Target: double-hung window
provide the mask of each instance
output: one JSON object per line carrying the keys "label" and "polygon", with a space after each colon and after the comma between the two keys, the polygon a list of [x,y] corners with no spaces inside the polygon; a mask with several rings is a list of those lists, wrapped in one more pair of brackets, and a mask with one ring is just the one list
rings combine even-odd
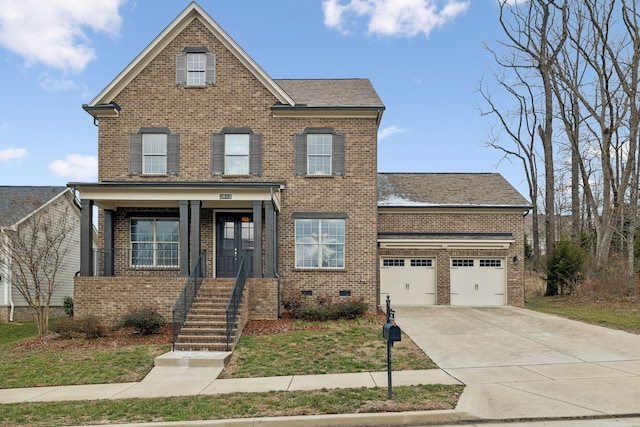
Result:
{"label": "double-hung window", "polygon": [[146,133],[142,135],[142,170],[143,174],[167,174],[167,134],[155,133]]}
{"label": "double-hung window", "polygon": [[163,218],[155,218],[147,219],[131,218],[131,225],[130,233],[131,243],[131,267],[145,267],[174,268],[179,266],[179,222],[177,219]]}
{"label": "double-hung window", "polygon": [[252,128],[244,127],[223,127],[220,132],[212,135],[212,174],[224,176],[251,175],[261,176],[262,166],[262,135],[253,132]]}
{"label": "double-hung window", "polygon": [[295,264],[297,268],[339,269],[345,267],[345,219],[339,218],[332,219],[328,218],[300,218],[295,220]]}
{"label": "double-hung window", "polygon": [[295,135],[295,174],[299,175],[324,177],[338,175],[345,176],[345,135],[336,132],[333,128],[306,128],[303,133]]}
{"label": "double-hung window", "polygon": [[307,134],[306,140],[307,146],[307,175],[332,175],[332,151],[333,139],[331,134]]}
{"label": "double-hung window", "polygon": [[225,158],[225,175],[249,175],[250,159],[250,134],[225,134],[225,144],[224,148]]}
{"label": "double-hung window", "polygon": [[180,138],[179,134],[171,133],[168,127],[141,127],[138,132],[129,134],[129,173],[132,175],[179,175],[179,168]]}
{"label": "double-hung window", "polygon": [[187,63],[187,85],[194,86],[200,86],[205,85],[206,67],[206,58],[205,53],[187,53],[186,57]]}
{"label": "double-hung window", "polygon": [[209,49],[205,46],[195,46],[193,47],[185,47],[180,54],[176,55],[176,84],[191,87],[202,87],[215,84],[216,55],[209,53]]}

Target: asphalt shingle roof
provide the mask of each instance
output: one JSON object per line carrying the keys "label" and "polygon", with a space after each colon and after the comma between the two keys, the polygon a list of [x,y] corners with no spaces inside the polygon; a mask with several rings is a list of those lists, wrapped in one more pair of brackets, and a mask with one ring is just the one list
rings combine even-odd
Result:
{"label": "asphalt shingle roof", "polygon": [[437,207],[441,206],[474,207],[516,207],[526,208],[531,205],[500,173],[379,173],[377,178],[378,206],[383,207]]}
{"label": "asphalt shingle roof", "polygon": [[[0,186],[0,227],[5,227],[13,224],[26,216],[66,190],[68,187],[52,186]],[[27,200],[29,202],[22,203],[20,202]]]}
{"label": "asphalt shingle roof", "polygon": [[384,105],[369,80],[355,78],[353,79],[275,79],[274,81],[294,100],[296,104],[303,104],[309,107],[365,107],[384,108]]}

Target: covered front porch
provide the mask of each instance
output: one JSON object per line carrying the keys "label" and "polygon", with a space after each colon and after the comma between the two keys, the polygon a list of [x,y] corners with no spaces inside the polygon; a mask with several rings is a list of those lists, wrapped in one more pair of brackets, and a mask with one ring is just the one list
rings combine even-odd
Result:
{"label": "covered front porch", "polygon": [[[277,225],[281,204],[281,193],[285,184],[276,182],[189,183],[154,182],[135,182],[73,183],[69,185],[78,191],[81,202],[81,257],[80,276],[129,276],[188,277],[201,253],[206,253],[204,268],[207,277],[235,277],[240,260],[245,257],[249,263],[249,277],[264,278],[277,278]],[[96,206],[99,213],[99,246],[95,249],[92,239]]]}

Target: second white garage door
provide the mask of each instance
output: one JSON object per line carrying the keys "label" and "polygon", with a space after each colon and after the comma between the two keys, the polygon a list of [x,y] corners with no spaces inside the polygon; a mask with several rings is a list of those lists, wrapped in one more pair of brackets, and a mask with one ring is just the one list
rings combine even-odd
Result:
{"label": "second white garage door", "polygon": [[452,258],[451,263],[450,277],[451,305],[468,306],[499,306],[506,305],[505,291],[506,277],[505,260],[500,258]]}
{"label": "second white garage door", "polygon": [[389,294],[392,305],[435,305],[435,286],[435,260],[428,258],[381,258],[380,274],[381,302],[383,304]]}

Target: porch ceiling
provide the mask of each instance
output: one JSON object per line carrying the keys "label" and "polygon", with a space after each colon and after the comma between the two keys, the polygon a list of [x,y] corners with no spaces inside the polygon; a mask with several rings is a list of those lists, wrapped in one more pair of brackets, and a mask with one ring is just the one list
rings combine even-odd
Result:
{"label": "porch ceiling", "polygon": [[114,210],[120,207],[178,207],[181,200],[200,200],[205,208],[219,207],[224,208],[251,208],[253,201],[273,201],[276,211],[280,210],[281,192],[284,188],[284,183],[275,182],[261,183],[180,183],[157,182],[153,183],[129,182],[103,183],[70,183],[68,187],[73,187],[79,194],[80,199],[87,200],[93,200],[94,204],[100,208]]}

